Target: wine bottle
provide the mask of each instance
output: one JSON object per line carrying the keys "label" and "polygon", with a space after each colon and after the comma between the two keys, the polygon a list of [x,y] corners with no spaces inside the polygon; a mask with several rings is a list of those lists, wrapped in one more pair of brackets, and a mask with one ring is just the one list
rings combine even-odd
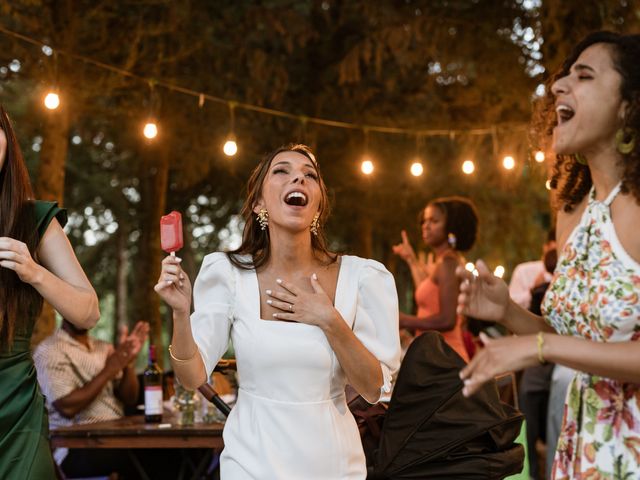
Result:
{"label": "wine bottle", "polygon": [[150,423],[158,423],[162,422],[163,403],[162,376],[162,371],[158,366],[156,362],[156,354],[155,345],[150,345],[149,350],[148,365],[143,374],[145,405],[145,422]]}

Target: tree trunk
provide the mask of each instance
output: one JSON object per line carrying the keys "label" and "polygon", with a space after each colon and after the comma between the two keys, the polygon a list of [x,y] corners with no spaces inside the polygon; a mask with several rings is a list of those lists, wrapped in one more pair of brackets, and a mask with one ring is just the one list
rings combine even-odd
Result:
{"label": "tree trunk", "polygon": [[370,214],[361,214],[358,220],[358,240],[357,251],[358,255],[364,258],[372,258],[373,250],[373,241],[372,237],[373,231],[373,226]]}
{"label": "tree trunk", "polygon": [[[70,108],[62,104],[57,110],[46,113],[44,124],[42,149],[40,155],[40,161],[35,186],[35,192],[36,198],[42,200],[55,201],[62,207],[64,196],[65,167],[68,150],[68,143],[70,124]],[[32,337],[32,346],[36,345],[43,339],[51,334],[55,328],[55,310],[45,301],[41,314],[36,323]]]}
{"label": "tree trunk", "polygon": [[[160,274],[161,268],[162,254],[160,246],[160,233],[159,224],[160,218],[165,212],[169,164],[169,151],[165,145],[147,145],[142,154],[141,190],[143,207],[141,228],[140,249],[138,257],[137,280],[137,320],[144,320],[150,323],[150,342],[156,345],[159,351],[163,351],[164,347],[162,339],[162,320],[160,314],[160,299],[153,289]],[[163,355],[158,355],[158,363],[163,366]]]}
{"label": "tree trunk", "polygon": [[128,295],[128,261],[127,238],[127,232],[125,232],[123,224],[121,223],[116,234],[116,290],[115,304],[116,316],[116,320],[113,331],[113,344],[118,342],[119,328],[123,326],[130,326],[127,313]]}

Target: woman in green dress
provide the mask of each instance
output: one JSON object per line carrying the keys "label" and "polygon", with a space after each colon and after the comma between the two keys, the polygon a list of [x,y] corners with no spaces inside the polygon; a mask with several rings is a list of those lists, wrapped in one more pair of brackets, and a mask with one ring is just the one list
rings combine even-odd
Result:
{"label": "woman in green dress", "polygon": [[48,441],[48,423],[43,396],[39,391],[36,374],[30,351],[30,338],[44,299],[65,318],[80,328],[91,328],[99,318],[98,300],[95,292],[82,269],[62,228],[66,220],[66,213],[54,203],[34,201],[27,171],[12,127],[5,111],[0,106],[0,435],[0,479],[44,479],[55,478],[55,471]]}

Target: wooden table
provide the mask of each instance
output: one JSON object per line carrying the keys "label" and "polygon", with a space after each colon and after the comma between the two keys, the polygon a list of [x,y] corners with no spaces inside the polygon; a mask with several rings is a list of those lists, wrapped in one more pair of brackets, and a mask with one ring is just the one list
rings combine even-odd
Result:
{"label": "wooden table", "polygon": [[221,450],[223,446],[222,437],[223,424],[219,423],[207,424],[196,424],[192,426],[182,426],[172,423],[173,418],[168,418],[162,421],[167,424],[171,423],[171,427],[165,428],[158,426],[164,424],[145,424],[143,415],[135,415],[116,420],[51,429],[50,438],[52,447],[81,448],[208,448]]}
{"label": "wooden table", "polygon": [[[52,448],[72,448],[76,449],[87,448],[151,449],[158,448],[191,449],[195,448],[208,449],[213,453],[221,451],[223,447],[222,433],[223,427],[222,423],[204,424],[200,423],[192,426],[181,426],[176,424],[173,417],[167,416],[165,411],[164,424],[172,424],[165,428],[157,424],[145,424],[143,415],[130,416],[117,420],[50,429],[50,439]],[[188,460],[187,455],[183,454],[184,469],[189,469],[194,471],[193,478],[207,466],[204,459],[196,466],[189,468],[186,464]],[[149,478],[133,452],[129,450],[131,459],[143,479]]]}

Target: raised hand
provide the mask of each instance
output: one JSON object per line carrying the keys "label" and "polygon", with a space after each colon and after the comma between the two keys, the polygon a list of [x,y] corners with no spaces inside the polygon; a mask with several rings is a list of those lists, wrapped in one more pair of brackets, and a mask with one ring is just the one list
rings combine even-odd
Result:
{"label": "raised hand", "polygon": [[506,372],[516,371],[539,364],[537,353],[536,335],[514,336],[504,337],[497,339],[492,339],[485,334],[481,332],[480,337],[484,347],[478,351],[469,364],[461,370],[460,377],[464,382],[463,395],[468,396],[473,395],[484,383]]}
{"label": "raised hand", "polygon": [[129,361],[133,361],[138,355],[148,336],[149,330],[149,326],[148,322],[138,321],[134,327],[133,331],[129,334],[127,326],[123,326],[121,330],[118,345],[126,345],[125,351],[129,357]]}
{"label": "raised hand", "polygon": [[168,255],[162,262],[162,268],[158,282],[153,288],[160,296],[174,311],[186,314],[190,314],[192,286],[188,277],[181,267],[181,259],[172,255]]}
{"label": "raised hand", "polygon": [[405,262],[410,263],[415,262],[417,259],[415,252],[410,243],[407,234],[405,230],[401,231],[402,242],[396,245],[392,246],[393,253],[401,257]]}
{"label": "raised hand", "polygon": [[315,273],[310,278],[311,283],[314,293],[307,292],[286,281],[279,279],[276,282],[284,289],[281,291],[266,290],[266,294],[270,297],[267,301],[268,304],[282,311],[273,314],[275,319],[280,320],[294,321],[311,325],[315,325],[323,329],[328,328],[336,318],[336,311],[329,297],[323,289],[318,280]]}
{"label": "raised hand", "polygon": [[475,264],[479,275],[476,277],[462,266],[456,267],[456,274],[461,280],[457,311],[458,313],[482,320],[501,322],[504,320],[510,299],[507,285],[503,280],[493,275],[481,259]]}
{"label": "raised hand", "polygon": [[15,271],[21,281],[32,285],[37,279],[41,267],[33,259],[26,244],[20,241],[7,237],[0,237],[0,267],[9,269]]}

